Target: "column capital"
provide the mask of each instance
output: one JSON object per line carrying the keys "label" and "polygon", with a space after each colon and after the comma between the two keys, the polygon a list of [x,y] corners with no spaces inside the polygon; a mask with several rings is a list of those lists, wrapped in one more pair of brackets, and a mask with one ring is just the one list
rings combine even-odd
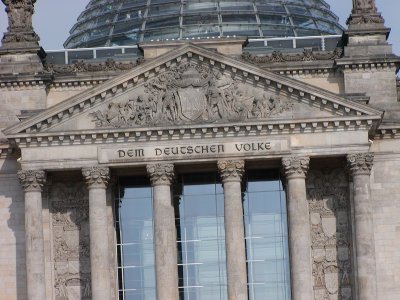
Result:
{"label": "column capital", "polygon": [[374,154],[372,153],[356,153],[354,154],[348,154],[347,157],[347,167],[350,172],[352,176],[359,175],[370,175],[373,164]]}
{"label": "column capital", "polygon": [[35,191],[40,192],[41,192],[46,181],[46,175],[45,171],[41,170],[19,170],[17,174],[21,184],[25,192]]}
{"label": "column capital", "polygon": [[174,178],[174,166],[173,164],[165,163],[156,163],[152,164],[149,164],[146,166],[148,175],[153,186],[158,185],[171,185],[172,182]]}
{"label": "column capital", "polygon": [[82,171],[83,176],[89,188],[106,188],[110,179],[110,171],[108,167],[102,167],[95,166],[91,167],[83,168]]}
{"label": "column capital", "polygon": [[244,160],[221,160],[217,162],[218,166],[218,167],[221,178],[223,182],[235,181],[240,182],[244,173],[244,164],[245,166]]}
{"label": "column capital", "polygon": [[291,156],[287,156],[282,158],[282,165],[284,169],[284,173],[287,179],[294,178],[305,178],[309,168],[309,164],[310,158],[307,156],[297,156],[293,155]]}

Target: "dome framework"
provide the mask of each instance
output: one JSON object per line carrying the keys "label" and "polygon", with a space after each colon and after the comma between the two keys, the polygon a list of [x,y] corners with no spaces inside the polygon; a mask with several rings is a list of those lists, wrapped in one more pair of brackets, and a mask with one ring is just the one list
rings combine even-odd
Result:
{"label": "dome framework", "polygon": [[70,35],[64,44],[65,48],[74,48],[129,45],[144,41],[171,39],[183,39],[197,37],[205,37],[226,36],[267,37],[315,36],[322,35],[341,34],[342,28],[338,23],[338,17],[331,12],[328,4],[322,0],[255,0],[251,1],[201,0],[135,0],[91,0],[79,17],[77,22],[70,31]]}

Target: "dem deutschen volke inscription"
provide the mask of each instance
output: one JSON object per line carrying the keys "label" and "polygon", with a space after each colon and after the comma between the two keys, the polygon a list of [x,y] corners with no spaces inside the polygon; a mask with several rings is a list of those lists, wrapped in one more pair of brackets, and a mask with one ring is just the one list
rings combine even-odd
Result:
{"label": "dem deutschen volke inscription", "polygon": [[134,162],[157,160],[173,160],[197,158],[209,158],[225,156],[255,156],[280,153],[289,151],[289,143],[288,139],[272,139],[270,140],[259,140],[247,142],[235,142],[195,143],[163,145],[151,145],[127,144],[116,146],[103,147],[98,149],[98,157],[99,163],[111,163]]}

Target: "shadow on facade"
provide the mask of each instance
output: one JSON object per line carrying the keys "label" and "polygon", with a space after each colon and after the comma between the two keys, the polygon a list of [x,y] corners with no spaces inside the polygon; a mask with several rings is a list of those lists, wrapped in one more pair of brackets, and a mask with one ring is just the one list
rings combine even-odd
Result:
{"label": "shadow on facade", "polygon": [[16,157],[7,157],[0,170],[0,174],[6,178],[1,178],[1,186],[0,188],[2,191],[1,195],[5,198],[11,199],[11,202],[8,208],[9,212],[9,219],[6,221],[9,228],[13,233],[15,240],[15,254],[16,294],[17,300],[24,300],[27,298],[26,291],[26,261],[25,238],[25,224],[24,201],[24,196],[22,188],[20,186],[19,181],[16,175],[17,166],[16,166]]}

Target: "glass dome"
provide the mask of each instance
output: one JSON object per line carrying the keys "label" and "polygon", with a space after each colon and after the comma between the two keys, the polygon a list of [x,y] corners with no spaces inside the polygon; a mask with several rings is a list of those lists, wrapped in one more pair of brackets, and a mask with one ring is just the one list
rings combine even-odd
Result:
{"label": "glass dome", "polygon": [[130,45],[145,41],[171,39],[183,39],[195,37],[229,36],[266,37],[318,36],[323,35],[341,34],[343,28],[339,25],[337,16],[331,12],[328,4],[323,0],[250,0],[244,1],[224,0],[91,0],[79,17],[77,22],[70,31],[70,35],[64,44],[65,48],[74,48]]}

